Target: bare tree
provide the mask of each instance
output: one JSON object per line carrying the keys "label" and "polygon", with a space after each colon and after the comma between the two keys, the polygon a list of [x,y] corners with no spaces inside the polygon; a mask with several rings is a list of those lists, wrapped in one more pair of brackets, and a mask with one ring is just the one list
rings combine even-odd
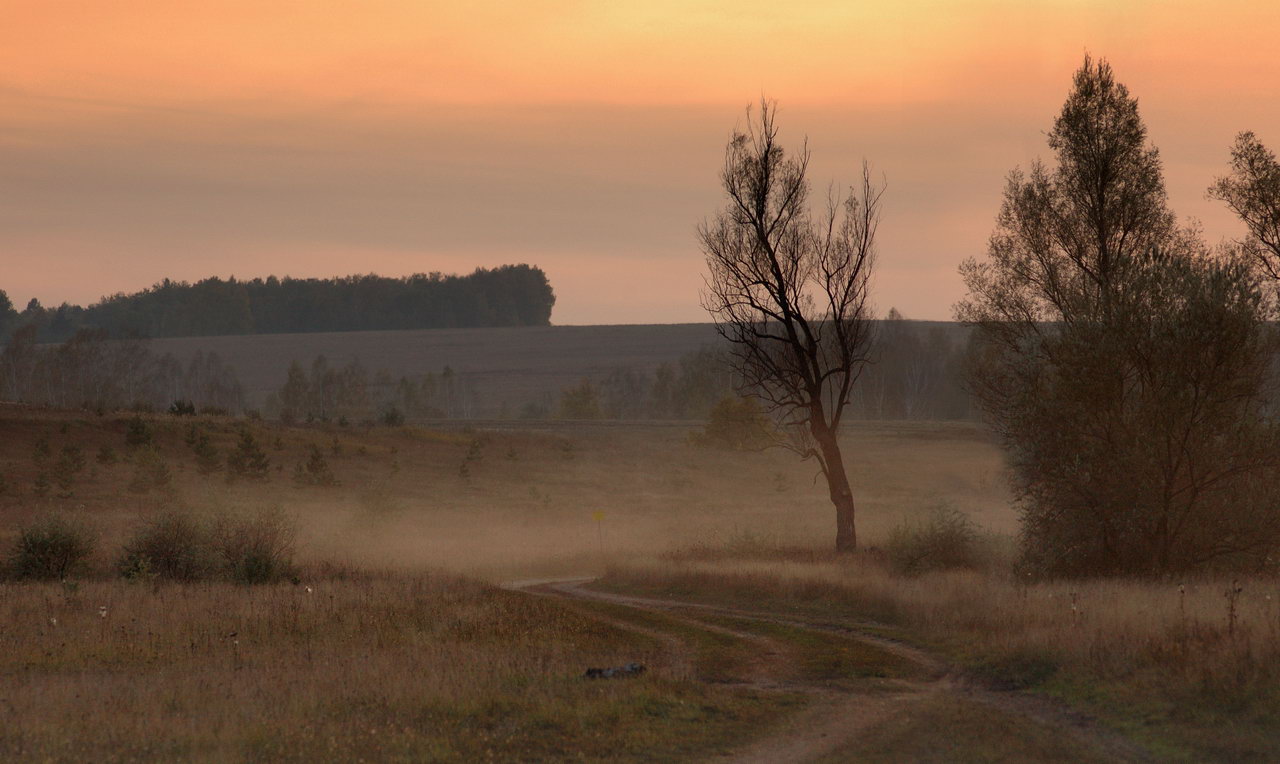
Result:
{"label": "bare tree", "polygon": [[727,146],[721,179],[728,200],[721,212],[698,228],[708,268],[702,300],[722,336],[731,343],[731,358],[742,393],[760,399],[780,425],[780,444],[819,464],[837,514],[836,550],[851,551],[856,548],[855,506],[838,437],[852,388],[867,360],[871,337],[869,282],[875,259],[875,240],[882,187],[873,184],[865,162],[860,186],[841,196],[829,190],[824,211],[816,215],[810,212],[807,145],[791,156],[778,143],[774,104],[762,101],[758,116],[749,111],[746,131],[735,130]]}

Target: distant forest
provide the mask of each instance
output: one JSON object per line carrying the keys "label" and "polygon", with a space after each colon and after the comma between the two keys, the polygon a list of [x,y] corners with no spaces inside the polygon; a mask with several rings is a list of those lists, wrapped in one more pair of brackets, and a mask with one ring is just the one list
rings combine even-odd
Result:
{"label": "distant forest", "polygon": [[83,329],[105,331],[110,337],[174,337],[342,331],[549,325],[555,296],[544,272],[538,267],[523,264],[478,269],[469,275],[418,274],[401,278],[361,275],[324,279],[266,278],[249,280],[209,278],[193,283],[166,280],[137,293],[112,295],[88,307],[65,304],[50,310],[34,299],[19,313],[4,292],[0,290],[0,341],[7,341],[17,329],[34,326],[38,342],[64,342]]}

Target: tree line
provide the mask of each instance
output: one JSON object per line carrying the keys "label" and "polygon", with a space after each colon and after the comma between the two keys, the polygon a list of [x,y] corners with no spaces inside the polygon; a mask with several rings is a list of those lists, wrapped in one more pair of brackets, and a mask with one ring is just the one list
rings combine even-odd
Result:
{"label": "tree line", "polygon": [[36,327],[28,324],[16,331],[0,354],[0,400],[60,408],[80,408],[100,411],[123,410],[163,410],[176,406],[183,413],[203,412],[237,414],[245,410],[245,394],[234,370],[215,353],[198,352],[184,365],[170,354],[156,355],[142,339],[111,339],[104,330],[83,329],[61,344],[38,344]]}
{"label": "tree line", "polygon": [[103,330],[113,337],[171,337],[311,332],[548,325],[556,297],[543,270],[524,264],[478,269],[468,275],[417,274],[399,279],[365,274],[325,279],[269,278],[248,280],[209,278],[193,283],[165,280],[137,293],[111,295],[87,307],[66,304],[47,309],[35,298],[20,312],[0,290],[0,340],[10,337],[19,328],[33,326],[39,342],[63,342],[83,329]]}

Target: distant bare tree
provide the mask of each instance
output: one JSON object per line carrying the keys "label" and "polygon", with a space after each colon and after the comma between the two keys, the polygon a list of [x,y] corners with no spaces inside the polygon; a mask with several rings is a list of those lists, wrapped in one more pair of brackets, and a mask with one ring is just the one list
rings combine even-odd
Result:
{"label": "distant bare tree", "polygon": [[1224,202],[1238,215],[1248,228],[1249,238],[1241,242],[1242,249],[1255,260],[1272,279],[1280,280],[1280,164],[1273,153],[1264,146],[1252,132],[1243,132],[1238,136],[1231,153],[1231,174],[1218,178],[1209,191],[1210,197]]}
{"label": "distant bare tree", "polygon": [[742,393],[761,399],[787,435],[779,443],[820,464],[837,515],[836,550],[851,551],[856,547],[855,506],[838,437],[852,387],[867,360],[871,336],[869,282],[875,259],[875,240],[882,187],[873,184],[865,162],[860,186],[841,197],[829,191],[824,211],[814,216],[809,209],[808,146],[789,156],[777,142],[774,105],[763,101],[757,116],[748,111],[748,128],[734,132],[727,147],[721,179],[728,200],[721,212],[698,228],[708,268],[702,300],[722,336],[731,343],[731,359]]}

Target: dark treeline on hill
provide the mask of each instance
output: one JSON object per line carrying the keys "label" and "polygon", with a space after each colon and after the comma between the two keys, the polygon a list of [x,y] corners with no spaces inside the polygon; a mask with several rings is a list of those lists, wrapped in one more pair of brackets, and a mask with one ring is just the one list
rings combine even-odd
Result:
{"label": "dark treeline on hill", "polygon": [[6,295],[0,291],[0,339],[7,339],[19,327],[35,325],[39,342],[63,342],[82,329],[103,330],[113,337],[172,337],[344,331],[523,326],[548,326],[555,296],[543,270],[524,264],[477,270],[465,276],[430,273],[400,278],[360,275],[322,279],[269,278],[248,280],[209,278],[195,283],[164,281],[137,293],[112,295],[86,308],[67,304],[49,310],[33,299],[23,311],[17,312]]}

